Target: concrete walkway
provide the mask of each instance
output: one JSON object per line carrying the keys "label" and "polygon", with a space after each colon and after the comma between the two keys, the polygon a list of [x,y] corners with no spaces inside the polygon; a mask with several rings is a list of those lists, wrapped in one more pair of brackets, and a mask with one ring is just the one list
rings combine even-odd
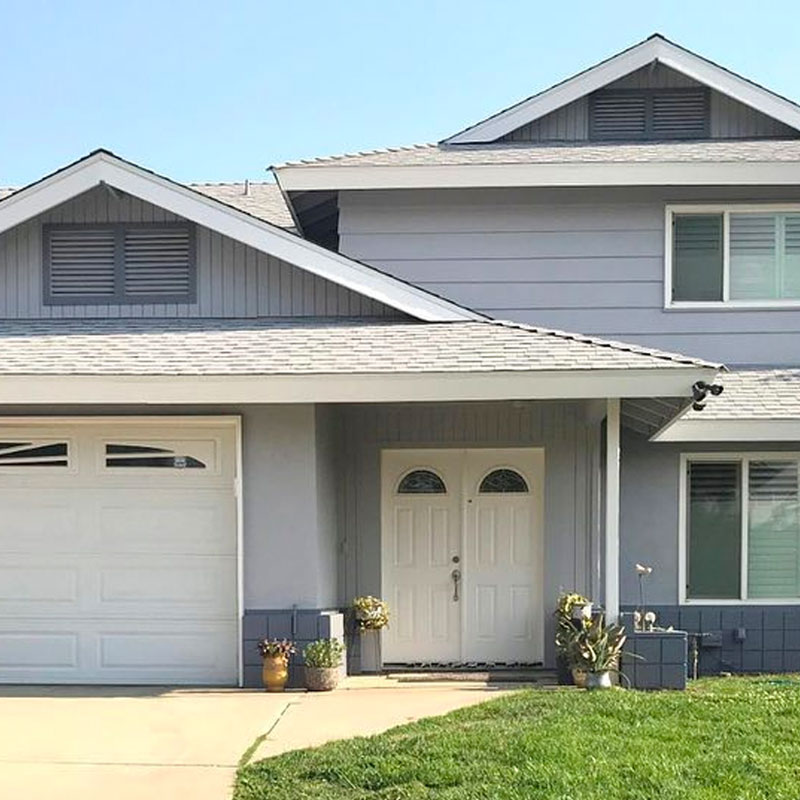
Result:
{"label": "concrete walkway", "polygon": [[24,798],[30,800],[136,800],[185,797],[194,800],[225,800],[230,797],[230,788],[239,759],[259,737],[264,737],[252,758],[257,759],[339,738],[375,733],[417,718],[440,714],[494,697],[500,690],[473,683],[405,684],[381,678],[349,678],[340,690],[323,694],[296,692],[269,694],[262,691],[166,689],[0,687],[0,798]]}

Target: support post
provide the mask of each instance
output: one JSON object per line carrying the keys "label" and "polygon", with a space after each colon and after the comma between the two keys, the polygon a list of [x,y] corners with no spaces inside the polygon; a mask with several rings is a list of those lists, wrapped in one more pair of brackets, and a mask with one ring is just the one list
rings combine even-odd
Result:
{"label": "support post", "polygon": [[620,500],[620,398],[608,398],[606,412],[606,457],[605,536],[605,561],[604,602],[606,613],[606,618],[609,623],[615,623],[619,616],[619,524]]}

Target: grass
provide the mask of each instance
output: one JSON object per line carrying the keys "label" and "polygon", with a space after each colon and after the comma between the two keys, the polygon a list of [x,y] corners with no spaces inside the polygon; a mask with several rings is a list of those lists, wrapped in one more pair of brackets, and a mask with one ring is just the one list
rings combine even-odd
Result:
{"label": "grass", "polygon": [[800,676],[702,679],[685,692],[635,692],[523,691],[447,715],[399,727],[377,736],[331,743],[316,749],[297,751],[241,767],[237,777],[234,800],[265,800],[271,798],[346,800],[687,800],[797,800],[800,795]]}

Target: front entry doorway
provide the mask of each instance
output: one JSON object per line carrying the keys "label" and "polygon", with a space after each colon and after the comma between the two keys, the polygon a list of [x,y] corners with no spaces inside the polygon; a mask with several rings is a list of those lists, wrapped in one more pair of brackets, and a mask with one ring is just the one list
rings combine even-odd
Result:
{"label": "front entry doorway", "polygon": [[383,664],[531,664],[543,661],[543,498],[544,450],[531,448],[459,449],[385,450],[382,455],[382,590],[393,615],[382,642]]}

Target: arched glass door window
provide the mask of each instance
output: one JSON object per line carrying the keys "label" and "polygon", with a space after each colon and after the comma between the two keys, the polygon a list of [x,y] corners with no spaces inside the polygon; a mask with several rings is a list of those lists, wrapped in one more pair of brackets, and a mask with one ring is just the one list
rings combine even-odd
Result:
{"label": "arched glass door window", "polygon": [[480,484],[479,491],[481,494],[510,493],[527,493],[529,490],[528,485],[525,479],[521,474],[514,470],[506,468],[500,468],[492,471],[484,477]]}
{"label": "arched glass door window", "polygon": [[446,487],[442,479],[435,472],[425,469],[417,469],[406,474],[401,480],[397,490],[399,494],[441,494],[446,493]]}

